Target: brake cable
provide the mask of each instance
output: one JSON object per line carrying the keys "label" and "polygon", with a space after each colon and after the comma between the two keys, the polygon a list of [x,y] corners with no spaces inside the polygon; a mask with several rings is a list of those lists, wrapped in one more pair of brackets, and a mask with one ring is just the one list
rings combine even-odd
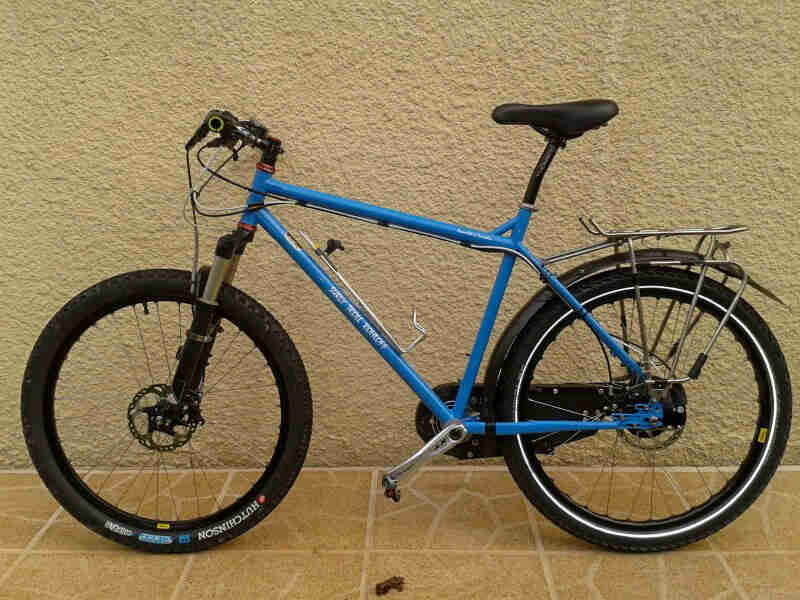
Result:
{"label": "brake cable", "polygon": [[[221,145],[218,138],[202,146],[197,152],[196,157],[201,166],[210,173],[209,177],[196,191],[193,186],[191,171],[190,148],[186,148],[186,164],[189,193],[188,199],[192,208],[192,222],[194,242],[194,246],[191,281],[191,289],[195,298],[199,297],[199,279],[198,275],[199,253],[199,228],[196,214],[209,218],[233,216],[255,211],[273,205],[291,203],[282,197],[256,190],[232,180],[220,174],[220,170],[232,159],[238,161],[238,153],[246,145],[244,141],[239,140],[241,145],[237,148],[231,148],[231,155],[226,158],[218,168],[212,169],[202,161],[201,152],[209,147]],[[206,212],[200,208],[198,197],[213,177],[252,193],[265,197],[275,198],[277,201],[273,203],[260,203],[250,204],[242,209],[233,209],[222,212]],[[194,304],[191,309],[194,311]]]}

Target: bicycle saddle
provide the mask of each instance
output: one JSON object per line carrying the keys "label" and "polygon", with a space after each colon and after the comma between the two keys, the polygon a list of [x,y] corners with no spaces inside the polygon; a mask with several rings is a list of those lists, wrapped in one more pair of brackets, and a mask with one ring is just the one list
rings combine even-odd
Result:
{"label": "bicycle saddle", "polygon": [[618,107],[616,103],[610,100],[598,99],[591,99],[564,103],[544,105],[504,104],[495,108],[491,116],[498,124],[523,124],[546,129],[560,137],[567,138],[578,137],[588,130],[601,126],[618,114]]}

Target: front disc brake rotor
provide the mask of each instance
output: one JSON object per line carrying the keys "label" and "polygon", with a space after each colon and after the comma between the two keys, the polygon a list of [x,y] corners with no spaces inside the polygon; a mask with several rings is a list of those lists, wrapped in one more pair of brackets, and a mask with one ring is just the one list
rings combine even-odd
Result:
{"label": "front disc brake rotor", "polygon": [[183,409],[175,399],[170,387],[164,384],[155,384],[138,391],[127,408],[129,429],[136,440],[148,449],[162,452],[173,451],[188,442],[200,421],[194,418],[188,404]]}

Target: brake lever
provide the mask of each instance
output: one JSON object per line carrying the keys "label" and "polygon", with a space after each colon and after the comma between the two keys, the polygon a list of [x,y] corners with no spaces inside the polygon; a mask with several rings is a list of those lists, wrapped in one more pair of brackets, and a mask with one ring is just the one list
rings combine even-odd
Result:
{"label": "brake lever", "polygon": [[190,150],[198,143],[208,135],[209,131],[208,122],[208,118],[205,118],[202,124],[198,128],[192,137],[186,142],[185,147],[186,151]]}
{"label": "brake lever", "polygon": [[219,137],[207,143],[205,147],[209,148],[226,147],[233,153],[232,160],[237,161],[239,157],[238,152],[241,148],[236,148],[236,140],[231,138]]}

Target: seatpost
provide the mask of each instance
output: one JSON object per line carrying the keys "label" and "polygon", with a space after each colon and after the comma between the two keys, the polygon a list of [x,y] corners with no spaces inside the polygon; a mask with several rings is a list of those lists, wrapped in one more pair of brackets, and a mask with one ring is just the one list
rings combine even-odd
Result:
{"label": "seatpost", "polygon": [[542,180],[547,170],[559,147],[565,147],[566,143],[564,139],[556,137],[548,137],[548,144],[541,155],[537,164],[532,174],[526,190],[522,206],[533,211],[535,203]]}

